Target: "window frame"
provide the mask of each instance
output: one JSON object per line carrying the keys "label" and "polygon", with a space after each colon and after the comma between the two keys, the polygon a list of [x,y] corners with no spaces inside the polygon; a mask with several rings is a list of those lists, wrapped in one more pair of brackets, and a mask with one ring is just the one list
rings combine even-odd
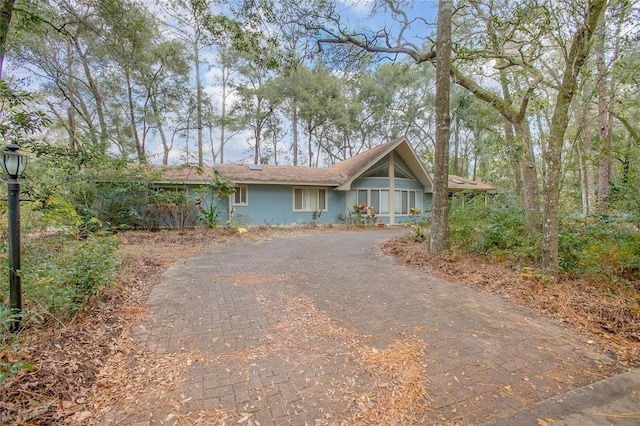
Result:
{"label": "window frame", "polygon": [[[328,212],[328,189],[325,187],[301,186],[293,187],[292,212],[299,213]],[[309,208],[305,208],[305,201],[304,194],[306,193],[311,194],[311,190],[315,192],[315,206],[311,206],[311,202],[313,198],[309,194],[310,199],[308,205],[309,203]],[[296,209],[296,195],[298,191],[302,191],[301,209]],[[321,197],[324,201],[323,208],[319,205]],[[320,191],[324,191],[324,196],[320,197]]]}
{"label": "window frame", "polygon": [[[234,206],[247,206],[249,205],[248,188],[249,190],[248,185],[236,185],[236,192],[230,196],[231,200],[231,205]],[[236,203],[236,194],[240,194],[240,202]],[[244,202],[242,202],[242,192],[244,189]]]}
{"label": "window frame", "polygon": [[[419,190],[405,189],[396,189],[394,192],[394,216],[411,216],[411,209],[415,208],[422,211],[423,203],[423,192]],[[414,196],[413,199],[413,206],[411,202],[412,197],[412,192]],[[406,207],[406,213],[403,212],[405,207]]]}
{"label": "window frame", "polygon": [[[391,192],[388,187],[382,187],[378,188],[355,188],[350,191],[353,195],[347,197],[347,204],[353,204],[347,207],[348,210],[352,209],[354,204],[359,205],[361,204],[374,207],[373,211],[377,216],[387,217],[390,215],[389,206],[389,197],[391,196]],[[372,192],[378,192],[378,210],[373,202]],[[366,193],[366,202],[363,203],[360,197],[361,193]],[[349,203],[352,199],[355,203]],[[380,207],[384,205],[384,209]]]}

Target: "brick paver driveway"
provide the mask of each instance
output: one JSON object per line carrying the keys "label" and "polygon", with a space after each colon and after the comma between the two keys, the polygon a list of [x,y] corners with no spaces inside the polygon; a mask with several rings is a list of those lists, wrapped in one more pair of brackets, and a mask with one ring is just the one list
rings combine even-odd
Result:
{"label": "brick paver driveway", "polygon": [[[367,416],[387,416],[385,422],[424,424],[469,424],[501,416],[528,404],[597,380],[593,373],[607,359],[583,338],[530,311],[518,307],[494,295],[483,293],[458,283],[440,280],[412,267],[402,266],[382,253],[379,246],[382,241],[408,233],[404,230],[370,230],[315,233],[234,244],[209,250],[173,265],[151,292],[148,303],[151,313],[141,336],[156,353],[169,354],[190,351],[198,354],[172,404],[143,407],[129,422],[170,423],[182,418],[171,413],[214,421],[216,415],[232,418],[230,423],[270,425],[275,424],[368,424]],[[419,401],[425,410],[409,413],[402,404],[403,383],[393,383],[393,377],[377,376],[375,367],[367,363],[366,353],[394,355],[402,343],[417,349],[426,396]],[[402,364],[399,374],[409,366]]]}

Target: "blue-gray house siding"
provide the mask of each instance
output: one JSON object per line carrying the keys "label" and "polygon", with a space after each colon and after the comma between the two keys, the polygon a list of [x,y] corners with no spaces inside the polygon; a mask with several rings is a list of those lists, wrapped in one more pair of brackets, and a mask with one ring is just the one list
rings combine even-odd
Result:
{"label": "blue-gray house siding", "polygon": [[[163,180],[159,184],[192,189],[205,185],[218,175],[229,179],[237,185],[238,193],[223,201],[212,200],[210,195],[202,198],[197,208],[206,212],[214,202],[223,223],[228,219],[229,211],[234,210],[233,223],[240,225],[296,225],[314,223],[328,224],[340,222],[340,218],[348,218],[354,211],[354,206],[372,207],[380,223],[399,224],[412,221],[416,209],[422,212],[430,210],[432,201],[432,180],[425,170],[423,164],[405,138],[400,138],[371,149],[327,168],[314,168],[293,166],[217,164],[210,168],[177,167],[165,166],[161,169]],[[464,190],[468,186],[476,190],[480,187],[478,183],[460,182],[450,179],[449,186],[451,191]],[[488,190],[489,186],[483,185],[484,190]]]}
{"label": "blue-gray house siding", "polygon": [[[344,213],[345,199],[345,193],[336,191],[331,187],[323,186],[291,185],[247,184],[247,205],[234,205],[231,201],[227,201],[235,211],[234,218],[237,223],[244,225],[297,225],[314,223],[336,223],[336,218],[340,213]],[[327,199],[327,204],[325,210],[294,211],[294,188],[307,189],[324,189]]]}

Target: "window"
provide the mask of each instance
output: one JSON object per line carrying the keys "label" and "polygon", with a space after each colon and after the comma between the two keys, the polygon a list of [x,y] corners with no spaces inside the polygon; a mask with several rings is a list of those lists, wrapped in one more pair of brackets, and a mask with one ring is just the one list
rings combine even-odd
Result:
{"label": "window", "polygon": [[389,166],[390,165],[386,164],[385,165],[371,171],[363,176],[363,177],[372,178],[388,178],[389,176]]}
{"label": "window", "polygon": [[247,206],[248,204],[248,187],[246,186],[236,186],[236,191],[232,196],[232,205],[237,206]]}
{"label": "window", "polygon": [[357,205],[362,205],[367,206],[369,205],[368,201],[367,190],[358,190],[357,193]]}
{"label": "window", "polygon": [[326,211],[327,209],[326,189],[322,188],[294,188],[294,211],[307,212]]}
{"label": "window", "polygon": [[395,194],[394,205],[394,210],[395,214],[404,215],[409,214],[410,209],[413,208],[421,210],[422,206],[421,197],[421,192],[419,191],[395,190]]}
{"label": "window", "polygon": [[373,212],[379,215],[389,215],[389,190],[371,189],[359,189],[351,192],[348,201],[348,208],[350,209],[355,205],[364,205],[373,207]]}
{"label": "window", "polygon": [[395,177],[395,178],[406,179],[411,179],[410,175],[405,171],[397,165],[396,166],[394,171]]}
{"label": "window", "polygon": [[389,190],[370,190],[370,206],[372,206],[375,214],[385,215],[389,214]]}

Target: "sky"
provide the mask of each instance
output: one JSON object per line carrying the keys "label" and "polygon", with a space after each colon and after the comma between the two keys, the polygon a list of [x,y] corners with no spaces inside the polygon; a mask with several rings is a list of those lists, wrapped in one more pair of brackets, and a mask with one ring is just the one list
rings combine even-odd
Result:
{"label": "sky", "polygon": [[[355,31],[375,31],[386,27],[394,34],[400,28],[399,24],[392,14],[385,7],[382,13],[379,8],[374,9],[376,0],[337,0],[337,10],[344,19],[349,28]],[[402,10],[406,12],[409,19],[413,21],[409,29],[405,33],[405,39],[419,46],[424,43],[425,37],[434,33],[438,4],[438,0],[418,1],[405,0],[400,2]],[[225,162],[240,163],[247,163],[252,162],[252,150],[248,141],[250,135],[248,131],[238,134],[226,144],[224,156]],[[217,67],[206,67],[201,70],[204,82],[204,93],[211,97],[220,112],[221,100],[221,88],[217,82],[221,72]],[[171,153],[170,162],[175,164],[184,163],[184,148],[176,146]],[[162,150],[161,146],[151,148],[152,162],[160,162],[162,157]],[[203,143],[205,147],[205,161],[211,163],[210,142],[207,134]],[[195,139],[192,135],[189,140],[190,152],[195,154]],[[219,137],[219,132],[214,135],[214,147],[218,149]],[[289,145],[286,141],[291,138],[289,125],[285,122],[285,127],[289,134],[285,141],[285,145]],[[228,101],[228,107],[233,101],[233,95]],[[215,58],[211,57],[209,62],[216,63]],[[425,22],[415,18],[423,18]]]}

